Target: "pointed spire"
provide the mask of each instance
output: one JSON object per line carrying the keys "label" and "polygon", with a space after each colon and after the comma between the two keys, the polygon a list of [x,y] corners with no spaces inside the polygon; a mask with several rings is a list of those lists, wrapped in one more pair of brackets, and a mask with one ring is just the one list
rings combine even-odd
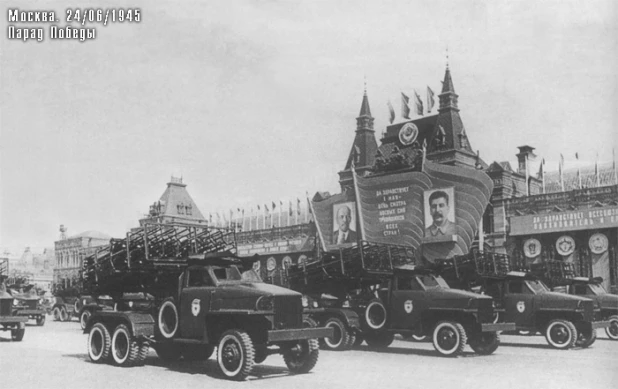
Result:
{"label": "pointed spire", "polygon": [[360,111],[359,116],[360,117],[366,116],[367,117],[371,117],[371,114],[368,99],[366,87],[366,85],[365,84],[365,88],[362,102]]}
{"label": "pointed spire", "polygon": [[455,92],[453,83],[449,67],[447,66],[445,73],[444,81],[442,83],[442,90],[439,96],[440,103],[439,112],[443,110],[451,108],[457,110],[458,110],[457,102],[458,96]]}
{"label": "pointed spire", "polygon": [[442,84],[442,93],[452,92],[454,93],[455,92],[453,83],[449,68],[447,63],[447,66],[444,79],[444,80]]}

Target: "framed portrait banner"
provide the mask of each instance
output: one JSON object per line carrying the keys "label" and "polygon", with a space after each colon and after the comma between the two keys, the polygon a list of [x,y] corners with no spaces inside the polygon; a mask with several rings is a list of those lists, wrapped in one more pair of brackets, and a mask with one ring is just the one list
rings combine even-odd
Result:
{"label": "framed portrait banner", "polygon": [[541,254],[542,247],[540,242],[536,239],[532,238],[525,241],[523,247],[524,255],[528,258],[535,258]]}
{"label": "framed portrait banner", "polygon": [[442,236],[453,235],[457,234],[455,219],[455,202],[454,187],[448,188],[441,188],[424,191],[423,197],[424,221],[425,232],[424,237],[429,239]]}

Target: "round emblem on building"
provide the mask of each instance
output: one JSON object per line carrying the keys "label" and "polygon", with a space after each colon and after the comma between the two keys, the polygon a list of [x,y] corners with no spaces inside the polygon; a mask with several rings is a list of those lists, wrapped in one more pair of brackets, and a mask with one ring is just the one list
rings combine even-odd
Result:
{"label": "round emblem on building", "polygon": [[275,270],[276,266],[276,261],[274,257],[269,257],[266,264],[267,265],[267,269],[268,271],[272,271]]}
{"label": "round emblem on building", "polygon": [[417,138],[419,130],[415,124],[411,123],[406,123],[400,130],[399,135],[399,139],[402,144],[407,146],[413,143]]}
{"label": "round emblem on building", "polygon": [[527,258],[534,258],[540,255],[541,253],[541,246],[540,242],[536,239],[531,239],[525,240],[523,249],[524,253]]}
{"label": "round emblem on building", "polygon": [[562,235],[564,236],[559,237],[557,241],[556,242],[556,249],[559,255],[563,256],[567,256],[571,254],[575,251],[575,242],[573,238],[567,235]]}
{"label": "round emblem on building", "polygon": [[297,262],[299,266],[303,266],[303,264],[306,264],[307,260],[307,256],[303,254],[304,255],[300,255]]}
{"label": "round emblem on building", "polygon": [[522,313],[524,312],[526,307],[525,306],[525,302],[523,301],[519,301],[516,306],[518,311],[518,312]]}
{"label": "round emblem on building", "polygon": [[406,312],[408,314],[412,312],[413,308],[413,304],[412,300],[406,300],[404,304],[404,308]]}
{"label": "round emblem on building", "polygon": [[253,270],[257,272],[260,270],[261,264],[259,260],[253,263]]}
{"label": "round emblem on building", "polygon": [[607,236],[601,233],[595,233],[590,237],[589,242],[589,247],[592,253],[597,254],[601,254],[608,250],[608,240]]}
{"label": "round emblem on building", "polygon": [[285,269],[289,269],[292,264],[292,260],[291,257],[287,256],[283,258],[282,263],[282,267]]}
{"label": "round emblem on building", "polygon": [[198,299],[194,299],[192,302],[191,306],[191,310],[193,315],[196,316],[199,314],[201,308],[200,305],[200,300]]}

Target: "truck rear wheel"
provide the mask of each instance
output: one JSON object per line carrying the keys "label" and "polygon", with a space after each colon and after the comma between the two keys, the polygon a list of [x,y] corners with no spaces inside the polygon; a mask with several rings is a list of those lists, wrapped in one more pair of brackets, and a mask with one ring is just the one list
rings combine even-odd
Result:
{"label": "truck rear wheel", "polygon": [[452,357],[461,354],[467,343],[467,335],[464,328],[460,323],[447,321],[442,321],[436,325],[433,334],[433,344],[435,349],[444,356]]}
{"label": "truck rear wheel", "polygon": [[111,342],[111,337],[108,330],[102,323],[96,323],[91,329],[89,333],[87,347],[89,356],[92,362],[97,363],[105,362],[109,357]]}
{"label": "truck rear wheel", "polygon": [[365,321],[368,327],[372,330],[380,330],[385,326],[387,317],[387,313],[386,309],[384,305],[380,299],[374,299],[368,303],[365,312]]}
{"label": "truck rear wheel", "polygon": [[176,334],[178,327],[178,311],[175,302],[173,298],[166,298],[161,305],[159,309],[158,316],[158,327],[159,331],[164,338],[169,339],[173,338]]}
{"label": "truck rear wheel", "polygon": [[37,326],[43,326],[45,324],[46,318],[45,314],[43,314],[36,318],[36,322]]}
{"label": "truck rear wheel", "polygon": [[570,321],[561,319],[554,319],[548,324],[545,331],[545,336],[549,345],[557,349],[568,349],[574,347],[577,340],[577,331],[574,325]]}
{"label": "truck rear wheel", "polygon": [[291,373],[296,374],[304,374],[309,372],[314,368],[317,363],[319,355],[319,345],[317,339],[310,339],[306,340],[303,340],[299,342],[293,347],[287,350],[283,354],[283,359]]}
{"label": "truck rear wheel", "polygon": [[114,364],[123,367],[131,367],[137,365],[140,361],[140,346],[136,340],[131,334],[127,326],[123,324],[119,324],[114,331],[111,342],[111,352]]}
{"label": "truck rear wheel", "polygon": [[53,319],[55,321],[60,321],[60,308],[58,307],[54,307],[52,311]]}
{"label": "truck rear wheel", "polygon": [[251,339],[245,331],[239,330],[228,330],[222,334],[217,350],[217,359],[220,371],[228,378],[234,380],[244,380],[252,371],[254,363],[255,350]]}
{"label": "truck rear wheel", "polygon": [[22,341],[23,338],[25,334],[25,328],[17,328],[11,330],[11,339],[14,341]]}
{"label": "truck rear wheel", "polygon": [[60,308],[60,321],[63,322],[69,321],[69,316],[66,308],[64,306]]}
{"label": "truck rear wheel", "polygon": [[477,335],[470,338],[469,343],[470,347],[478,354],[483,355],[489,355],[495,352],[499,346],[500,342],[500,338],[498,332],[482,332]]}
{"label": "truck rear wheel", "polygon": [[597,337],[597,333],[596,329],[587,329],[583,330],[577,329],[577,339],[575,345],[577,347],[586,348],[590,346],[595,342]]}
{"label": "truck rear wheel", "polygon": [[614,316],[610,316],[608,320],[610,321],[610,326],[605,328],[605,331],[608,337],[612,340],[618,340],[618,315],[612,315]]}
{"label": "truck rear wheel", "polygon": [[332,337],[327,337],[322,340],[322,345],[324,349],[338,351],[342,351],[348,349],[352,346],[353,342],[351,335],[346,326],[339,318],[332,317],[327,319],[323,327],[332,328],[334,333]]}
{"label": "truck rear wheel", "polygon": [[86,309],[81,313],[80,318],[80,325],[83,331],[84,328],[85,330],[89,317],[90,319],[91,313],[88,309]]}

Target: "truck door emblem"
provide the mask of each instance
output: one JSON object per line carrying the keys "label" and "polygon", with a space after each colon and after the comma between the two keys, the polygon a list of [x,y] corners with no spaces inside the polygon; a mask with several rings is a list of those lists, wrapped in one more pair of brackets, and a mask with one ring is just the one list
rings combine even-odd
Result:
{"label": "truck door emblem", "polygon": [[519,301],[517,304],[517,310],[521,313],[523,313],[525,310],[525,302],[523,301]]}
{"label": "truck door emblem", "polygon": [[411,313],[413,309],[413,304],[412,300],[407,300],[404,305],[404,308],[407,314]]}
{"label": "truck door emblem", "polygon": [[198,299],[194,299],[192,302],[191,308],[192,312],[193,315],[196,316],[199,314],[200,310],[200,300]]}

